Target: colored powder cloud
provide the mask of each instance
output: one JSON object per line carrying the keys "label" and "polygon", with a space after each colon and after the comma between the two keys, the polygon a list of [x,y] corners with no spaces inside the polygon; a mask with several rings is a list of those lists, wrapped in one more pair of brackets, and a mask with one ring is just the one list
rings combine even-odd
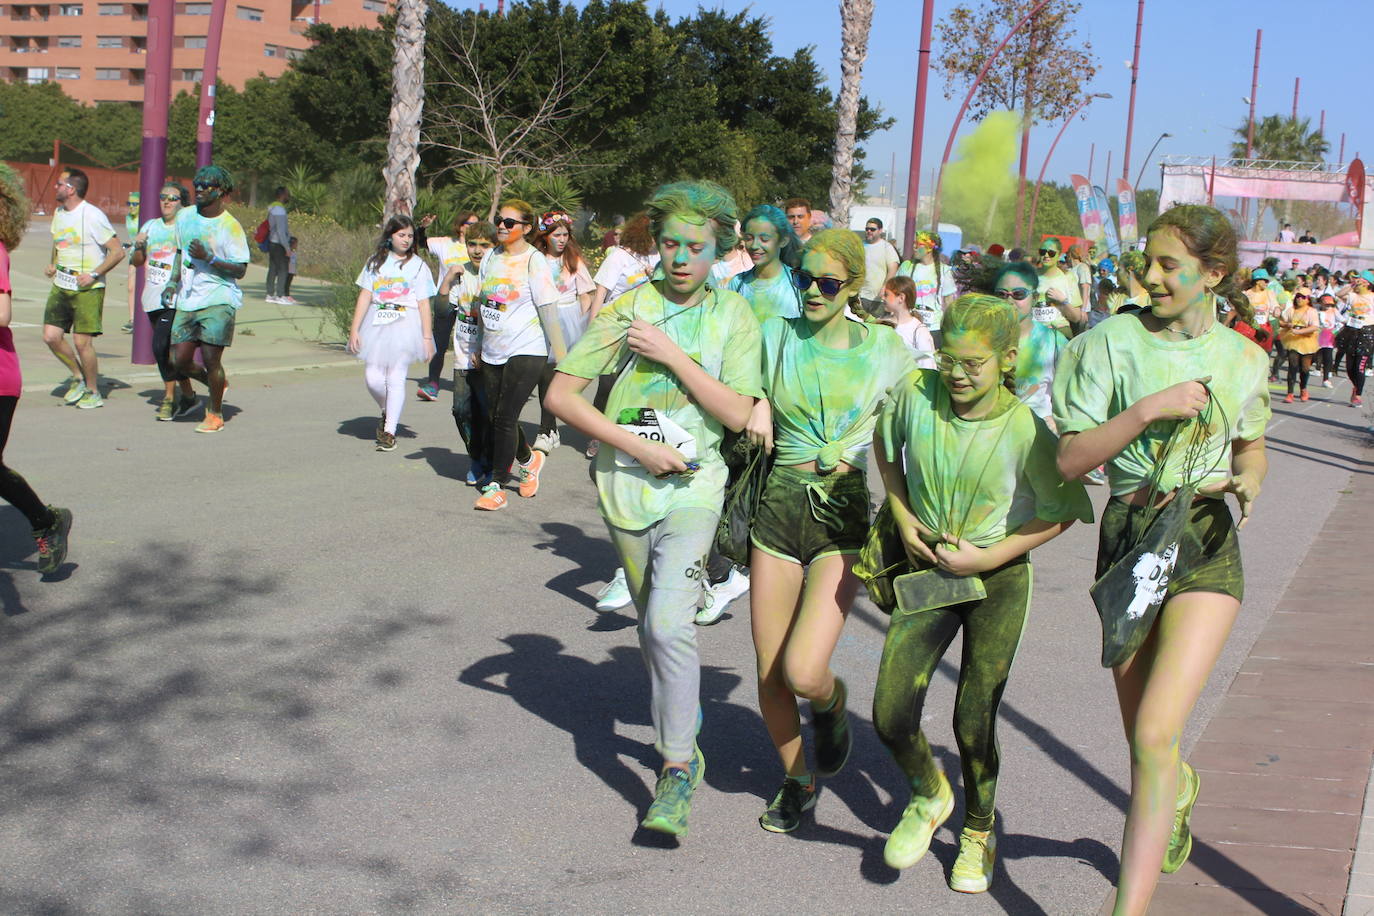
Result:
{"label": "colored powder cloud", "polygon": [[1012,111],[994,111],[984,118],[974,131],[959,140],[955,157],[946,168],[942,192],[945,205],[952,218],[981,224],[997,201],[1005,202],[1014,196],[1016,184],[1016,166],[1019,149],[1020,115]]}

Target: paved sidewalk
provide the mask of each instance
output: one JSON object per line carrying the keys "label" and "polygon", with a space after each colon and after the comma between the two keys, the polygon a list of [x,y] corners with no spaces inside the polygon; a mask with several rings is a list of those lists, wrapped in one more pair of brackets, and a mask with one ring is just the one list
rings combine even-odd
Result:
{"label": "paved sidewalk", "polygon": [[1163,876],[1151,907],[1151,914],[1347,913],[1364,915],[1374,912],[1374,808],[1366,802],[1374,752],[1374,567],[1356,545],[1366,543],[1374,507],[1374,448],[1352,443],[1349,460],[1356,470],[1265,627],[1189,757],[1203,780],[1192,822],[1195,844],[1189,863],[1175,875]]}

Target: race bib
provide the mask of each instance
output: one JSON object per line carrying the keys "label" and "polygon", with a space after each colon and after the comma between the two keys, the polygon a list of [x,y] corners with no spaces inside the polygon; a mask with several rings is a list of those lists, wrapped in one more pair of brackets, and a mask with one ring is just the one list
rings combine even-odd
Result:
{"label": "race bib", "polygon": [[454,338],[457,343],[470,346],[476,343],[478,333],[478,322],[464,316],[459,316],[454,326]]}
{"label": "race bib", "polygon": [[372,326],[384,326],[394,323],[402,318],[406,309],[406,306],[383,306],[375,309],[372,321]]}
{"label": "race bib", "polygon": [[1032,308],[1032,317],[1035,321],[1046,324],[1050,324],[1060,317],[1060,312],[1056,307],[1049,305],[1038,305]]}
{"label": "race bib", "polygon": [[[627,408],[621,410],[617,417],[617,425],[623,430],[650,441],[669,445],[681,453],[687,462],[695,462],[697,457],[695,438],[667,415],[651,408]],[[638,460],[617,449],[616,454],[617,467],[629,468],[639,466]]]}
{"label": "race bib", "polygon": [[146,282],[153,286],[165,286],[171,278],[172,263],[153,260],[148,260],[147,265]]}
{"label": "race bib", "polygon": [[480,311],[483,325],[488,332],[499,333],[506,314],[503,303],[494,303],[490,300],[483,300]]}
{"label": "race bib", "polygon": [[79,291],[78,274],[76,271],[58,266],[55,274],[53,278],[54,284],[57,288],[68,291]]}

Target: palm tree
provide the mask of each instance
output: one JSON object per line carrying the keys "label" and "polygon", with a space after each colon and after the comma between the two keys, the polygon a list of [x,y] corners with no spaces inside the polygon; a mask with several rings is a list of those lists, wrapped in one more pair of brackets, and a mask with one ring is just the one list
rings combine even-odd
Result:
{"label": "palm tree", "polygon": [[419,162],[419,141],[424,99],[424,53],[426,32],[425,21],[427,6],[425,0],[397,0],[394,48],[393,87],[386,161],[383,172],[386,187],[383,220],[398,213],[411,214],[415,197],[415,175]]}
{"label": "palm tree", "polygon": [[[1296,119],[1290,116],[1269,115],[1255,123],[1252,161],[1306,162],[1323,163],[1331,145],[1319,131],[1313,129],[1309,118]],[[1275,209],[1281,203],[1282,211],[1280,222],[1290,221],[1292,202],[1262,199],[1257,202],[1255,219],[1248,232],[1251,238],[1257,237],[1266,209]],[[1232,158],[1246,159],[1249,127],[1248,119],[1235,129],[1236,138],[1231,149]]]}
{"label": "palm tree", "polygon": [[837,127],[830,194],[830,214],[837,226],[847,226],[852,198],[852,178],[861,82],[874,6],[873,0],[840,0],[842,23],[841,83],[837,107]]}

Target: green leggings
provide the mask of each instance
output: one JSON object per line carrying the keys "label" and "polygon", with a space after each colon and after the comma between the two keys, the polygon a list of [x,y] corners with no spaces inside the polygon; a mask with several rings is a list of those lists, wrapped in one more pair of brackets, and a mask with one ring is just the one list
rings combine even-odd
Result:
{"label": "green leggings", "polygon": [[992,827],[1000,756],[996,733],[997,713],[1026,620],[1031,593],[1032,571],[1027,556],[982,575],[988,597],[980,601],[908,614],[895,610],[886,636],[874,698],[874,725],[879,735],[910,780],[915,795],[934,796],[938,790],[940,770],[920,726],[927,689],[938,664],[959,629],[965,628],[953,723],[961,760],[966,799],[965,827],[985,831]]}

